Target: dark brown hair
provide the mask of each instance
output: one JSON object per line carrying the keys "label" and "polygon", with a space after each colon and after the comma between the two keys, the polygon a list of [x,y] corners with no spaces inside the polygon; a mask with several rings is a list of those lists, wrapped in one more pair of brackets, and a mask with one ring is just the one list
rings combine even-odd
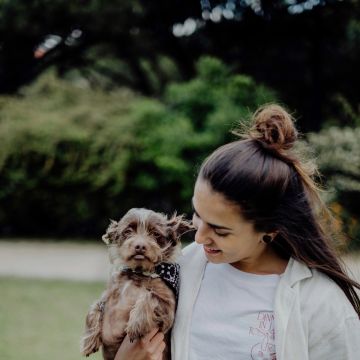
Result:
{"label": "dark brown hair", "polygon": [[310,268],[316,269],[328,276],[342,289],[360,318],[360,300],[354,289],[360,289],[360,284],[350,279],[343,269],[332,242],[332,234],[324,225],[324,219],[331,219],[331,215],[319,195],[319,189],[312,177],[316,174],[316,167],[310,162],[305,163],[293,148],[298,136],[292,117],[285,109],[278,105],[270,104],[262,107],[253,114],[252,125],[245,133],[235,133],[243,138],[225,145],[217,149],[205,160],[200,169],[199,178],[209,182],[212,188],[240,207],[243,216],[253,222],[256,230],[262,232],[278,232],[271,245],[280,256],[287,258],[292,257],[305,264]]}

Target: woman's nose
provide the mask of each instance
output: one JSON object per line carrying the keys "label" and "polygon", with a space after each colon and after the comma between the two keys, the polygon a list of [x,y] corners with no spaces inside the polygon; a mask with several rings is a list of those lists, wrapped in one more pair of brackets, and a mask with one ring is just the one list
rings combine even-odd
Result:
{"label": "woman's nose", "polygon": [[209,228],[202,222],[200,222],[197,227],[197,229],[195,235],[195,242],[197,242],[199,244],[207,244],[211,243],[211,239],[209,237]]}

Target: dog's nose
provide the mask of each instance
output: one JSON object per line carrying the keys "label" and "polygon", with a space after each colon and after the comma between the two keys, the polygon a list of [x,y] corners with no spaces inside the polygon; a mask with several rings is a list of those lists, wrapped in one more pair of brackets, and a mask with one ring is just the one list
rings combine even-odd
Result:
{"label": "dog's nose", "polygon": [[138,252],[145,252],[146,250],[146,246],[144,245],[139,245],[139,244],[135,246],[135,250]]}

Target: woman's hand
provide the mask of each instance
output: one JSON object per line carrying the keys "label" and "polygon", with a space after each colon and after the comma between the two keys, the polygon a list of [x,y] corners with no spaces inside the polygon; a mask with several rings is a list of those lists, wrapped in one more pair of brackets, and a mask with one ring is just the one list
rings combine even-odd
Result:
{"label": "woman's hand", "polygon": [[159,329],[155,329],[141,339],[130,343],[128,336],[125,337],[116,355],[114,360],[129,360],[127,359],[136,360],[162,360],[162,355],[165,348],[164,335],[163,333],[159,332]]}

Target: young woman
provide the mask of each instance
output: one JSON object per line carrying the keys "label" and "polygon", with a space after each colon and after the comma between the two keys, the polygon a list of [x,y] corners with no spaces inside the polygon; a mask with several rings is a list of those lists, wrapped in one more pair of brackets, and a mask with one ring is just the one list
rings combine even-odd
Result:
{"label": "young woman", "polygon": [[[323,219],[326,209],[321,201],[312,178],[314,168],[305,165],[292,149],[298,136],[291,117],[281,106],[269,105],[258,110],[254,115],[252,128],[239,140],[222,146],[209,156],[202,165],[195,185],[193,199],[194,214],[193,221],[196,228],[195,242],[186,248],[180,261],[181,269],[181,281],[179,301],[171,339],[172,360],[249,360],[354,360],[360,357],[360,300],[355,291],[360,285],[347,276],[331,244],[331,237],[323,226]],[[162,335],[155,331],[139,344],[133,344],[131,351],[137,349],[140,359],[161,359]]]}

